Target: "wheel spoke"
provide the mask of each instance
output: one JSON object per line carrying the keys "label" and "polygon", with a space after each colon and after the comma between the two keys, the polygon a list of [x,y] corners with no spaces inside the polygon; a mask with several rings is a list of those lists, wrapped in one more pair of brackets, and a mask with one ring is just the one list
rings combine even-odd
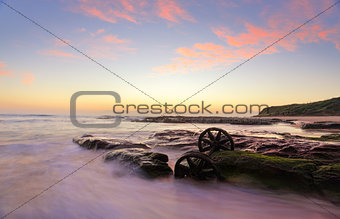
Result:
{"label": "wheel spoke", "polygon": [[219,144],[223,145],[224,144],[228,142],[230,140],[228,139],[223,139],[219,141]]}
{"label": "wheel spoke", "polygon": [[207,144],[210,145],[213,143],[208,139],[204,138],[203,137],[202,141]]}
{"label": "wheel spoke", "polygon": [[219,131],[218,130],[218,134],[216,136],[216,141],[219,141],[221,137],[221,133],[223,132]]}
{"label": "wheel spoke", "polygon": [[190,168],[190,169],[195,170],[196,169],[196,165],[193,160],[189,157],[187,158],[186,159],[188,164]]}
{"label": "wheel spoke", "polygon": [[214,141],[215,139],[214,135],[212,134],[210,130],[208,131],[208,135],[211,141]]}
{"label": "wheel spoke", "polygon": [[197,172],[200,173],[203,169],[203,167],[206,163],[207,162],[203,160],[199,160],[197,167]]}
{"label": "wheel spoke", "polygon": [[206,146],[208,147],[204,147],[201,152],[205,152],[210,150],[211,148],[211,146]]}
{"label": "wheel spoke", "polygon": [[190,168],[187,166],[180,164],[179,167],[180,167],[183,174],[184,175],[188,175],[190,172]]}

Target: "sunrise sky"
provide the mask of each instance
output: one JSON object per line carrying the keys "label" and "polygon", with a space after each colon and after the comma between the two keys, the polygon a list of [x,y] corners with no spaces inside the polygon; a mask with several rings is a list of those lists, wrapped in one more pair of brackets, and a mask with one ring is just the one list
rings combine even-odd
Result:
{"label": "sunrise sky", "polygon": [[[7,3],[65,40],[149,95],[161,102],[179,103],[268,45],[334,3],[334,0],[301,0],[297,1],[285,0],[274,1],[264,0],[189,0],[183,1],[163,0],[3,0]],[[124,103],[156,103],[148,97],[50,35],[4,5],[0,3],[0,113],[68,113],[71,94],[81,90],[111,90],[119,93]],[[195,103],[204,100],[209,103],[217,105],[228,103],[235,104],[240,103],[249,104],[253,103],[273,105],[310,102],[340,96],[340,3],[333,8],[276,45],[192,98],[187,103]],[[84,100],[83,106],[95,110],[112,105],[110,98],[94,99]]]}

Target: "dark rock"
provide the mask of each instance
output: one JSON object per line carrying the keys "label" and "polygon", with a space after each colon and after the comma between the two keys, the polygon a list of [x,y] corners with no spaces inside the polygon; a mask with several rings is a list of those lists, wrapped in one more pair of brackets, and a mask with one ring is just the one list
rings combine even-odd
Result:
{"label": "dark rock", "polygon": [[90,137],[95,137],[93,135],[89,134],[85,134],[81,136],[81,138]]}
{"label": "dark rock", "polygon": [[165,131],[158,132],[150,136],[148,141],[147,143],[155,148],[157,148],[161,150],[168,149],[186,151],[193,150],[191,149],[197,148],[198,135],[197,134],[199,133],[189,131],[187,130],[163,130]]}
{"label": "dark rock", "polygon": [[222,117],[200,116],[196,117],[188,116],[189,117],[181,116],[162,116],[158,117],[147,117],[139,119],[131,120],[134,122],[145,122],[166,123],[220,123],[229,124],[250,125],[271,125],[279,122],[283,121],[279,119],[268,119],[256,118],[234,117]]}
{"label": "dark rock", "polygon": [[232,183],[233,179],[238,179],[239,183],[241,177],[246,177],[245,182],[249,182],[249,177],[255,181],[260,182],[264,185],[270,188],[281,189],[289,189],[304,192],[314,192],[318,194],[321,192],[333,201],[340,201],[340,163],[325,165],[314,160],[306,159],[297,159],[268,156],[263,155],[250,152],[240,151],[223,151],[219,152],[216,152],[211,156],[223,177]]}
{"label": "dark rock", "polygon": [[262,152],[270,150],[275,149],[281,148],[280,145],[278,145],[274,143],[266,143],[268,144],[263,144],[259,146],[256,150],[256,151],[260,152],[260,151]]}
{"label": "dark rock", "polygon": [[154,159],[164,162],[168,162],[169,160],[167,155],[166,154],[158,153],[155,152],[153,153],[149,156],[153,159]]}
{"label": "dark rock", "polygon": [[321,145],[313,147],[309,150],[305,152],[303,156],[306,158],[321,161],[324,163],[335,163],[340,162],[340,145],[324,144],[326,145]]}
{"label": "dark rock", "polygon": [[335,164],[327,165],[322,166],[316,171],[313,173],[314,181],[317,187],[322,190],[325,194],[325,195],[330,196],[335,199],[340,198],[340,163]]}
{"label": "dark rock", "polygon": [[237,140],[235,139],[234,141],[236,149],[237,148],[246,148],[253,144],[255,142],[251,139],[237,139]]}
{"label": "dark rock", "polygon": [[332,122],[317,122],[313,123],[307,123],[303,124],[301,128],[304,129],[340,129],[340,123]]}
{"label": "dark rock", "polygon": [[142,149],[118,149],[120,150],[115,150],[108,152],[104,155],[104,160],[107,161],[112,160],[116,160],[131,169],[133,173],[137,173],[149,178],[153,178],[165,176],[168,176],[172,174],[172,169],[168,166],[167,162],[169,157],[165,154],[153,152]]}
{"label": "dark rock", "polygon": [[101,137],[95,137],[91,135],[84,135],[80,137],[74,137],[73,142],[78,144],[82,147],[89,149],[112,149],[133,148],[140,148],[149,149],[150,147],[145,144],[140,143],[136,143],[129,141],[111,138]]}
{"label": "dark rock", "polygon": [[309,151],[314,152],[333,152],[340,153],[340,145],[326,144],[325,145],[317,146],[318,147],[314,147]]}
{"label": "dark rock", "polygon": [[238,151],[224,151],[222,152],[217,152],[212,155],[212,158],[221,171],[222,174],[226,179],[239,175],[245,174],[252,177],[273,188],[295,188],[297,185],[299,189],[306,187],[310,189],[313,185],[313,181],[311,173],[317,169],[317,167],[312,161],[303,159],[295,159],[267,156],[250,152]]}
{"label": "dark rock", "polygon": [[[299,136],[291,135],[288,133],[276,133],[268,132],[269,135],[276,134],[285,137],[283,138],[252,136],[239,135],[233,134],[232,137],[235,143],[235,150],[247,151],[254,152],[270,156],[278,156],[288,158],[302,158],[318,160],[324,163],[335,163],[340,161],[340,145],[334,145],[328,144],[328,146],[321,141],[317,141]],[[179,150],[182,152],[197,150],[198,138],[198,133],[193,132],[186,130],[163,130],[165,131],[158,132],[149,137],[149,141],[146,143],[154,147],[162,150],[165,149]],[[254,131],[254,134],[261,134],[262,132],[259,133]]]}
{"label": "dark rock", "polygon": [[[171,138],[178,139],[180,135],[181,137],[188,136],[194,136],[198,134],[195,132],[190,131],[186,130],[163,130],[165,131],[158,132],[152,135],[151,137],[154,138],[163,139],[167,139]],[[172,137],[175,136],[177,137]]]}
{"label": "dark rock", "polygon": [[280,152],[289,153],[297,153],[298,152],[296,148],[292,146],[287,146],[283,147],[280,151]]}

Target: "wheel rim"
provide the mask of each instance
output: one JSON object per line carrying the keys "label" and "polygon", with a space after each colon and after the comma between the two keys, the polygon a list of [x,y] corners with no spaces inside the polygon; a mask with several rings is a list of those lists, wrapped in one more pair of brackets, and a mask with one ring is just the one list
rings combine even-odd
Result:
{"label": "wheel rim", "polygon": [[209,128],[202,132],[200,136],[199,135],[198,146],[200,152],[208,152],[208,154],[210,154],[216,151],[223,150],[234,150],[234,143],[232,137],[224,130],[219,128],[211,127],[213,128]]}
{"label": "wheel rim", "polygon": [[213,178],[221,179],[220,175],[214,163],[207,155],[197,152],[190,152],[181,156],[177,161],[175,165],[175,177],[178,178],[192,178],[202,180],[206,180],[215,179]]}

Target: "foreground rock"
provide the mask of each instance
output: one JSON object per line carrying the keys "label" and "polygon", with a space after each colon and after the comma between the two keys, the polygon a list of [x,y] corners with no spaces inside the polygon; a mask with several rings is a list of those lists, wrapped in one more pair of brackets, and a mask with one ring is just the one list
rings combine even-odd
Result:
{"label": "foreground rock", "polygon": [[142,175],[149,178],[152,178],[168,176],[172,174],[172,169],[167,165],[168,160],[168,156],[166,154],[151,152],[144,149],[120,149],[118,150],[114,150],[109,152],[104,155],[104,160],[107,161],[114,160],[118,161],[122,164],[130,169],[134,173]]}
{"label": "foreground rock", "polygon": [[276,189],[281,188],[290,189],[307,192],[313,191],[327,196],[327,197],[336,201],[340,201],[340,163],[325,165],[316,161],[308,159],[292,159],[277,157],[266,156],[250,152],[240,151],[224,151],[214,153],[211,157],[220,171],[221,175],[229,181],[246,182],[252,181],[252,183],[259,182],[266,186]]}
{"label": "foreground rock", "polygon": [[92,135],[84,135],[80,137],[74,137],[73,142],[78,144],[82,147],[89,149],[112,149],[133,148],[138,148],[149,149],[150,147],[145,144],[139,143],[135,143],[130,141],[112,138],[100,137],[96,137]]}

